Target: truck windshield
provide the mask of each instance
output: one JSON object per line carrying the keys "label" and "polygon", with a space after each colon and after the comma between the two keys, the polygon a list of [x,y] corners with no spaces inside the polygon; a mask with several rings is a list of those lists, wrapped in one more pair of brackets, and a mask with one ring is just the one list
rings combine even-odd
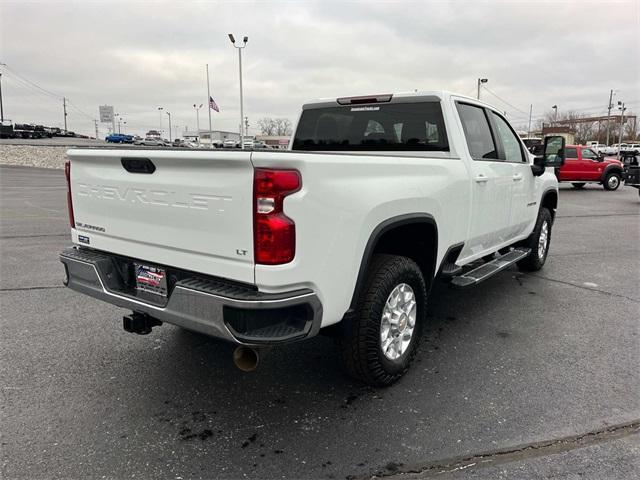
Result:
{"label": "truck windshield", "polygon": [[303,111],[293,141],[293,150],[317,151],[450,151],[440,102],[426,102],[376,104],[370,105],[353,105],[308,109]]}

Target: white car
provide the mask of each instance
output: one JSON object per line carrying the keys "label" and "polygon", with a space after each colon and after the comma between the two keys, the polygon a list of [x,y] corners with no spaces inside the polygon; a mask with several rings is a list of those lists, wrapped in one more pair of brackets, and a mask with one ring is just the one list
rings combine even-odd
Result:
{"label": "white car", "polygon": [[226,148],[237,148],[239,144],[238,145],[238,141],[232,139],[228,139],[223,142],[223,147]]}
{"label": "white car", "polygon": [[146,137],[146,138],[135,141],[134,143],[138,145],[147,146],[165,146],[167,145],[166,141],[160,138],[154,137]]}
{"label": "white car", "polygon": [[610,155],[616,155],[620,152],[625,150],[628,144],[624,143],[619,144],[615,143],[617,144],[613,144],[605,149],[605,154]]}
{"label": "white car", "polygon": [[442,91],[325,99],[304,104],[288,153],[275,150],[233,151],[146,150],[106,148],[71,148],[66,166],[72,246],[61,254],[68,288],[132,311],[122,322],[126,331],[145,335],[163,321],[237,344],[233,359],[241,370],[254,370],[264,349],[312,337],[322,331],[337,337],[347,371],[364,382],[375,386],[390,385],[408,370],[426,322],[427,297],[436,278],[447,277],[455,287],[470,287],[515,264],[524,271],[541,270],[547,258],[558,199],[558,184],[554,171],[563,162],[564,138],[546,137],[543,156],[534,159],[500,110],[475,99]]}

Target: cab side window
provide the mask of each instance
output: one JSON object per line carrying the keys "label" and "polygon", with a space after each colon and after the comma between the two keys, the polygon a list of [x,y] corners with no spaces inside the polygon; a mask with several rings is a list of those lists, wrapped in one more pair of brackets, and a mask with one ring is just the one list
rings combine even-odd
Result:
{"label": "cab side window", "polygon": [[471,155],[474,160],[499,160],[496,145],[484,109],[480,107],[462,103],[457,103],[457,109],[461,120],[467,143]]}
{"label": "cab side window", "polygon": [[495,127],[497,131],[497,135],[500,139],[502,143],[504,151],[504,159],[508,162],[515,162],[522,163],[524,160],[523,154],[520,142],[516,135],[504,119],[493,112],[489,112],[494,122]]}
{"label": "cab side window", "polygon": [[566,148],[565,151],[565,158],[568,159],[577,159],[577,149],[575,148]]}

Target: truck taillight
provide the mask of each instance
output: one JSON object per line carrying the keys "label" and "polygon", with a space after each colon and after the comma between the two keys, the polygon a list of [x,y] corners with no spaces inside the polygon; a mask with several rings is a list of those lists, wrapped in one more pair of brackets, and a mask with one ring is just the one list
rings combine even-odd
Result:
{"label": "truck taillight", "polygon": [[284,198],[300,189],[302,184],[300,173],[296,170],[256,169],[254,175],[254,254],[255,262],[259,264],[271,265],[284,264],[292,261],[295,255],[295,222],[283,213]]}
{"label": "truck taillight", "polygon": [[70,226],[75,229],[75,222],[73,208],[71,192],[71,165],[70,160],[65,160],[65,174],[67,186],[67,197],[68,211]]}

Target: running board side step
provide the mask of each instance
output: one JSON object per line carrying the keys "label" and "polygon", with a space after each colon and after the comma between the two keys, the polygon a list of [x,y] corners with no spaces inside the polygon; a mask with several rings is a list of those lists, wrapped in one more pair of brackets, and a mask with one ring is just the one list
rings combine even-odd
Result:
{"label": "running board side step", "polygon": [[529,255],[531,249],[519,248],[515,248],[509,252],[489,262],[483,264],[476,268],[458,276],[453,277],[451,283],[455,286],[461,288],[467,287],[478,284],[519,261]]}

